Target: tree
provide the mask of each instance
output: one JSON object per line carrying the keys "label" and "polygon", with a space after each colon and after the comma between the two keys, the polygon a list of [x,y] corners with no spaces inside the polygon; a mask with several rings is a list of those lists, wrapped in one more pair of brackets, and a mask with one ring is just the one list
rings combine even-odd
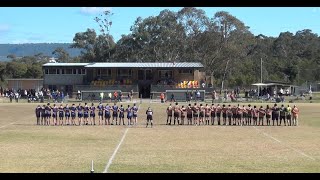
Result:
{"label": "tree", "polygon": [[8,77],[13,78],[24,78],[25,73],[26,75],[27,69],[27,65],[22,63],[14,62],[8,62],[6,65],[6,75],[7,73]]}
{"label": "tree", "polygon": [[55,49],[52,53],[52,54],[57,56],[59,62],[64,62],[64,63],[69,61],[70,57],[68,52],[67,52],[61,47],[59,47]]}

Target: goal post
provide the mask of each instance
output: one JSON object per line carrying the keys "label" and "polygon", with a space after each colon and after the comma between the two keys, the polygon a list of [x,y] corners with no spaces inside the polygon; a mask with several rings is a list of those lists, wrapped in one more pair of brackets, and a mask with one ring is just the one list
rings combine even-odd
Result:
{"label": "goal post", "polygon": [[204,101],[205,99],[205,90],[200,90],[201,89],[197,90],[166,90],[166,100],[169,101],[171,100],[172,94],[174,95],[174,99],[177,101],[187,101],[187,94],[188,94],[190,98],[190,94],[192,94],[192,100],[195,100],[196,96],[196,92],[199,91],[200,93],[200,101]]}

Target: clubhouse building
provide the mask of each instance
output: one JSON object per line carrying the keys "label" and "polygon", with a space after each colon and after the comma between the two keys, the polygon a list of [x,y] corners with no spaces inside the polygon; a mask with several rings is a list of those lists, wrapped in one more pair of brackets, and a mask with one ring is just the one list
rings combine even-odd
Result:
{"label": "clubhouse building", "polygon": [[44,74],[43,79],[43,86],[46,88],[57,90],[56,89],[64,91],[71,95],[78,91],[120,90],[123,92],[129,92],[132,90],[139,93],[143,98],[149,98],[151,92],[164,92],[169,89],[197,89],[201,87],[202,82],[205,82],[205,72],[203,72],[204,67],[201,63],[195,62],[158,63],[148,63],[133,62],[129,63],[47,63],[43,65],[43,70]]}

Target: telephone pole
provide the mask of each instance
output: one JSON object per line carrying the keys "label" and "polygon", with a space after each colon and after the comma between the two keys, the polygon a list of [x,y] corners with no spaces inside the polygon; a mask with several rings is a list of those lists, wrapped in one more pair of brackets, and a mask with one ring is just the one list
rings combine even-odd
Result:
{"label": "telephone pole", "polygon": [[261,72],[260,77],[261,75],[260,80],[261,78],[261,84],[262,82],[262,57],[261,60]]}

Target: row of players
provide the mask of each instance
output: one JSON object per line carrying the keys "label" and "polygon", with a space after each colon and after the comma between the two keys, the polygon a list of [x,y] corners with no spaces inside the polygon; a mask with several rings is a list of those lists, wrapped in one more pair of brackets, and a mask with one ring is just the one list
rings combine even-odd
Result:
{"label": "row of players", "polygon": [[[176,120],[178,125],[183,125],[185,124],[184,120],[187,116],[187,125],[199,125],[203,124],[208,125],[214,125],[216,119],[218,125],[221,125],[220,119],[222,114],[222,125],[255,125],[264,125],[264,117],[266,117],[266,123],[269,127],[271,125],[270,120],[272,118],[274,127],[276,121],[277,126],[281,126],[281,122],[283,121],[285,126],[297,126],[298,122],[298,118],[299,110],[295,104],[292,109],[289,105],[285,108],[283,104],[279,108],[276,103],[271,109],[267,104],[266,108],[254,106],[253,107],[249,104],[247,108],[244,104],[242,107],[238,104],[238,106],[234,106],[222,104],[222,108],[219,104],[216,107],[213,103],[210,107],[207,103],[204,107],[201,103],[199,107],[196,102],[192,107],[190,103],[187,107],[182,106],[180,107],[177,102],[174,107],[170,104],[166,109],[167,115],[167,125],[171,125],[173,115],[174,119],[174,125],[176,124]],[[180,118],[181,122],[178,122]]]}
{"label": "row of players", "polygon": [[[137,125],[137,119],[138,108],[135,103],[132,108],[128,105],[129,106],[125,109],[122,104],[119,108],[115,102],[113,106],[108,105],[107,103],[104,107],[100,102],[96,108],[93,103],[89,107],[86,102],[83,107],[80,102],[78,106],[76,106],[73,103],[71,107],[67,104],[64,106],[62,104],[58,107],[55,103],[52,107],[49,102],[47,105],[43,105],[42,107],[39,105],[36,107],[35,112],[37,119],[37,125],[96,125],[96,121],[95,117],[96,115],[96,111],[98,111],[99,125],[113,125],[115,119],[116,125],[121,124],[125,125],[124,118],[125,111],[127,113],[128,125]],[[76,123],[76,114],[79,120]],[[112,123],[110,121],[112,113]],[[118,116],[119,118],[119,124],[118,121]]]}

